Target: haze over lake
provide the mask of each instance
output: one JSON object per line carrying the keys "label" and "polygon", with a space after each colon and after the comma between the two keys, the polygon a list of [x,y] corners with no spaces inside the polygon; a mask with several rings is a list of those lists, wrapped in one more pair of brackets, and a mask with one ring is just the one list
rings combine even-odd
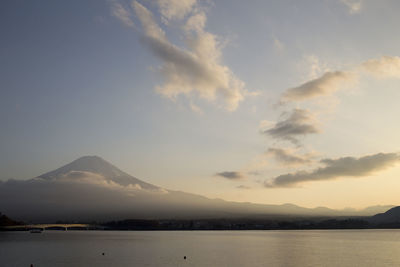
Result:
{"label": "haze over lake", "polygon": [[93,266],[99,267],[120,266],[235,266],[307,266],[311,267],[324,266],[361,266],[365,267],[386,266],[400,266],[400,230],[333,230],[317,231],[178,231],[164,232],[108,231],[46,231],[41,234],[31,234],[27,232],[0,232],[0,266],[15,267],[25,267],[32,263],[36,266],[46,267],[59,266],[65,267],[74,266],[78,267]]}

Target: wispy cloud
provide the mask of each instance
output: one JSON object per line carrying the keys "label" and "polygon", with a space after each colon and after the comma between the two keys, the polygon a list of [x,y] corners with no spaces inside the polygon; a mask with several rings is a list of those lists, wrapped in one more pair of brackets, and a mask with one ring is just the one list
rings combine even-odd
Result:
{"label": "wispy cloud", "polygon": [[[293,102],[307,100],[315,97],[329,95],[350,85],[354,85],[359,78],[359,74],[364,71],[369,74],[377,78],[400,78],[400,57],[396,56],[385,56],[375,59],[370,59],[353,67],[351,71],[340,70],[336,71],[327,71],[321,76],[308,81],[296,87],[287,89],[282,95],[280,103]],[[312,63],[312,67],[314,67],[314,63]]]}
{"label": "wispy cloud", "polygon": [[233,171],[226,171],[217,173],[216,172],[216,176],[222,177],[231,180],[239,180],[244,178],[243,174],[239,172]]}
{"label": "wispy cloud", "polygon": [[276,161],[284,165],[289,166],[293,166],[297,165],[308,164],[312,162],[312,159],[313,155],[309,154],[300,154],[302,155],[297,154],[291,149],[274,148],[270,148],[267,150],[267,154],[273,156]]}
{"label": "wispy cloud", "polygon": [[275,37],[273,37],[273,41],[274,47],[277,51],[281,52],[285,50],[285,46],[283,42],[282,41]]}
{"label": "wispy cloud", "polygon": [[340,0],[341,2],[347,6],[350,14],[355,14],[360,12],[362,8],[363,4],[363,0]]}
{"label": "wispy cloud", "polygon": [[137,1],[133,1],[132,6],[143,27],[143,38],[144,44],[164,63],[158,68],[164,80],[164,84],[156,86],[157,91],[164,96],[173,99],[182,94],[188,97],[198,96],[201,98],[214,103],[220,98],[224,100],[224,108],[229,111],[235,110],[240,102],[250,93],[246,91],[244,83],[233,74],[229,67],[221,63],[222,48],[217,36],[206,31],[204,27],[206,23],[206,14],[195,7],[196,1],[158,1],[161,14],[163,15],[164,20],[175,19],[181,19],[190,14],[182,28],[186,44],[186,48],[182,48],[175,45],[168,41],[165,33],[157,23],[151,11]]}
{"label": "wispy cloud", "polygon": [[110,1],[111,9],[111,14],[118,19],[125,25],[129,27],[134,27],[134,23],[132,19],[131,18],[131,14],[123,5],[116,1]]}
{"label": "wispy cloud", "polygon": [[157,0],[157,2],[159,6],[161,15],[164,22],[168,23],[169,20],[174,19],[183,19],[188,13],[192,11],[194,6],[195,6],[197,1],[195,0]]}
{"label": "wispy cloud", "polygon": [[309,79],[314,79],[318,78],[322,74],[328,71],[329,71],[329,69],[327,65],[322,62],[320,58],[313,54],[308,54],[310,55],[304,55],[300,65],[299,64],[300,69],[309,69],[308,76]]}
{"label": "wispy cloud", "polygon": [[308,110],[302,109],[294,109],[288,117],[278,122],[271,128],[263,131],[263,133],[272,137],[272,138],[290,141],[294,144],[298,145],[300,137],[305,135],[319,133],[320,131],[317,122],[313,115]]}
{"label": "wispy cloud", "polygon": [[389,56],[383,56],[383,57],[376,59],[371,59],[366,61],[361,65],[363,69],[367,71],[369,73],[378,78],[400,78],[400,57],[396,56],[391,57]]}
{"label": "wispy cloud", "polygon": [[379,153],[377,154],[369,155],[357,158],[353,157],[344,157],[336,159],[324,159],[320,162],[325,166],[309,171],[301,171],[280,175],[270,180],[265,181],[264,185],[267,187],[290,187],[301,183],[314,181],[331,180],[340,177],[358,177],[367,176],[391,167],[400,162],[400,155],[396,153]]}
{"label": "wispy cloud", "polygon": [[340,89],[350,82],[354,82],[356,80],[356,76],[354,73],[345,71],[336,71],[332,72],[326,72],[320,77],[312,80],[300,85],[300,86],[287,89],[284,93],[281,100],[282,102],[295,101],[299,101],[330,94]]}

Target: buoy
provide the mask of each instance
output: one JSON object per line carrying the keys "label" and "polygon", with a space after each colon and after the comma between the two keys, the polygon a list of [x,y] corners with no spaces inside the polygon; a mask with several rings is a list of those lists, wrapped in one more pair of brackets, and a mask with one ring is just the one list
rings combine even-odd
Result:
{"label": "buoy", "polygon": [[185,261],[186,260],[186,256],[184,256]]}
{"label": "buoy", "polygon": [[103,255],[105,255],[104,251],[102,254]]}

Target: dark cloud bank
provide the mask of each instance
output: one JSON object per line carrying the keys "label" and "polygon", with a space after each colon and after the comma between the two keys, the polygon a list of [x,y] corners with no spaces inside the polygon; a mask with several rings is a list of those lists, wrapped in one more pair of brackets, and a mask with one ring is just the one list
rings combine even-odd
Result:
{"label": "dark cloud bank", "polygon": [[242,174],[240,172],[230,171],[226,171],[224,172],[220,172],[216,173],[216,176],[222,177],[230,180],[238,180],[244,178]]}

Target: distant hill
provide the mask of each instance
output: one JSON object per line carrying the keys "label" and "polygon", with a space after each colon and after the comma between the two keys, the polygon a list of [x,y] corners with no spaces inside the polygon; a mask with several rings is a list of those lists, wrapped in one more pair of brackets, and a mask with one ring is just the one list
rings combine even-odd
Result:
{"label": "distant hill", "polygon": [[393,206],[376,206],[359,211],[351,209],[337,210],[321,207],[311,209],[297,206],[292,204],[272,205],[226,201],[219,199],[210,199],[199,195],[162,188],[143,181],[122,171],[98,156],[84,156],[62,167],[28,180],[10,180],[0,183],[0,210],[13,218],[20,220],[38,222],[53,222],[58,220],[71,221],[89,221],[94,220],[105,221],[127,219],[181,219],[250,217],[255,218],[269,218],[287,216],[369,216],[387,210]]}
{"label": "distant hill", "polygon": [[400,223],[400,206],[399,206],[392,208],[384,213],[376,214],[376,215],[371,217],[370,220],[371,222],[376,224],[389,223]]}
{"label": "distant hill", "polygon": [[13,220],[8,217],[5,215],[0,213],[0,227],[8,226],[12,226],[19,225],[22,223]]}

